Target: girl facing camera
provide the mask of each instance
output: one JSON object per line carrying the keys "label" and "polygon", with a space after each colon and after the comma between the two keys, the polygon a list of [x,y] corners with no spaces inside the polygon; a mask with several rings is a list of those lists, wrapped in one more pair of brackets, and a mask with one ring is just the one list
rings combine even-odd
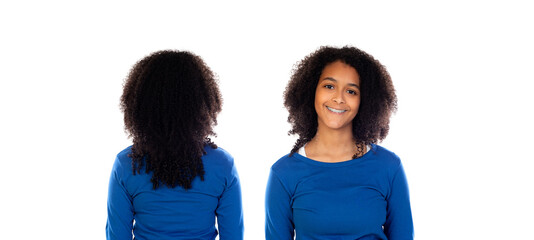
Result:
{"label": "girl facing camera", "polygon": [[266,196],[266,239],[273,240],[341,239],[413,239],[413,225],[406,177],[399,157],[392,152],[376,144],[388,135],[390,115],[397,109],[397,99],[391,79],[384,66],[370,55],[354,47],[321,47],[301,61],[296,67],[284,93],[284,104],[289,112],[288,120],[291,125],[290,134],[298,134],[298,139],[290,153],[280,159],[272,166],[268,182]]}

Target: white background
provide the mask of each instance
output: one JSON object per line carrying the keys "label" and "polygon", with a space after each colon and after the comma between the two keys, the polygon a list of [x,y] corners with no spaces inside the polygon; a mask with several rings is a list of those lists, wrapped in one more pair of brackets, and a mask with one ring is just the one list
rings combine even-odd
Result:
{"label": "white background", "polygon": [[282,94],[295,63],[322,45],[342,46],[349,44],[368,52],[384,64],[392,76],[399,99],[399,110],[392,118],[390,135],[381,144],[401,156],[409,180],[416,239],[532,239],[534,207],[532,166],[533,107],[533,8],[524,1],[449,1],[441,3],[393,1],[324,1],[280,2],[188,1],[184,3],[161,1],[112,1],[76,3],[72,1],[20,1],[9,3],[3,1],[0,5],[0,131],[1,164],[0,231],[3,239],[105,239],[107,184],[115,155],[130,143],[123,129],[122,115],[118,106],[124,79],[134,63],[151,52],[164,49],[188,50],[200,55],[219,77],[224,104],[217,129],[216,143],[234,155],[242,183],[246,239],[263,239],[264,210],[264,193],[269,167],[291,149],[295,137],[288,135],[287,113],[282,104]]}

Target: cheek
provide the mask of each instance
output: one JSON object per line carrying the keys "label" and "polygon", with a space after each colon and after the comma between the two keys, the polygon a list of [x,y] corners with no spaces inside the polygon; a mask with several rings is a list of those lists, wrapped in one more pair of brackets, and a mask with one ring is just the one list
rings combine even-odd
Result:
{"label": "cheek", "polygon": [[353,103],[353,106],[356,108],[354,109],[359,109],[360,105],[360,99],[357,99],[357,101]]}
{"label": "cheek", "polygon": [[315,92],[315,101],[318,102],[322,103],[326,102],[332,98],[332,95],[333,93],[329,91],[324,88],[317,88]]}
{"label": "cheek", "polygon": [[324,95],[326,94],[320,93],[322,92],[318,90],[320,89],[317,89],[315,95],[314,101],[315,107],[316,109],[322,105],[324,101]]}
{"label": "cheek", "polygon": [[314,107],[316,114],[319,114],[320,110],[322,106],[322,103],[316,98],[314,103]]}
{"label": "cheek", "polygon": [[353,99],[355,100],[351,102],[351,108],[355,110],[355,114],[356,113],[359,111],[360,103],[360,99],[359,97],[355,99]]}

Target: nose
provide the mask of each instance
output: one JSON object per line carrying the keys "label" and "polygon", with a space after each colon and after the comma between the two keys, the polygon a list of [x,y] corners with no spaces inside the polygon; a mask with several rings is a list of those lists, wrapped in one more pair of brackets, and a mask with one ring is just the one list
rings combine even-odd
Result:
{"label": "nose", "polygon": [[344,98],[343,92],[341,91],[337,91],[333,94],[332,99],[333,101],[339,104],[345,103]]}

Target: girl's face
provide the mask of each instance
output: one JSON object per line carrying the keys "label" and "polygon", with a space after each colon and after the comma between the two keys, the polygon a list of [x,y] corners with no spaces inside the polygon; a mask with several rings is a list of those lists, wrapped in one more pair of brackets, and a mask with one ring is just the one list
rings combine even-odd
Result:
{"label": "girl's face", "polygon": [[325,128],[335,130],[341,130],[352,131],[352,121],[358,112],[360,101],[360,80],[359,75],[354,68],[338,60],[325,66],[320,77],[316,90],[315,99],[315,107],[318,117],[318,129]]}

